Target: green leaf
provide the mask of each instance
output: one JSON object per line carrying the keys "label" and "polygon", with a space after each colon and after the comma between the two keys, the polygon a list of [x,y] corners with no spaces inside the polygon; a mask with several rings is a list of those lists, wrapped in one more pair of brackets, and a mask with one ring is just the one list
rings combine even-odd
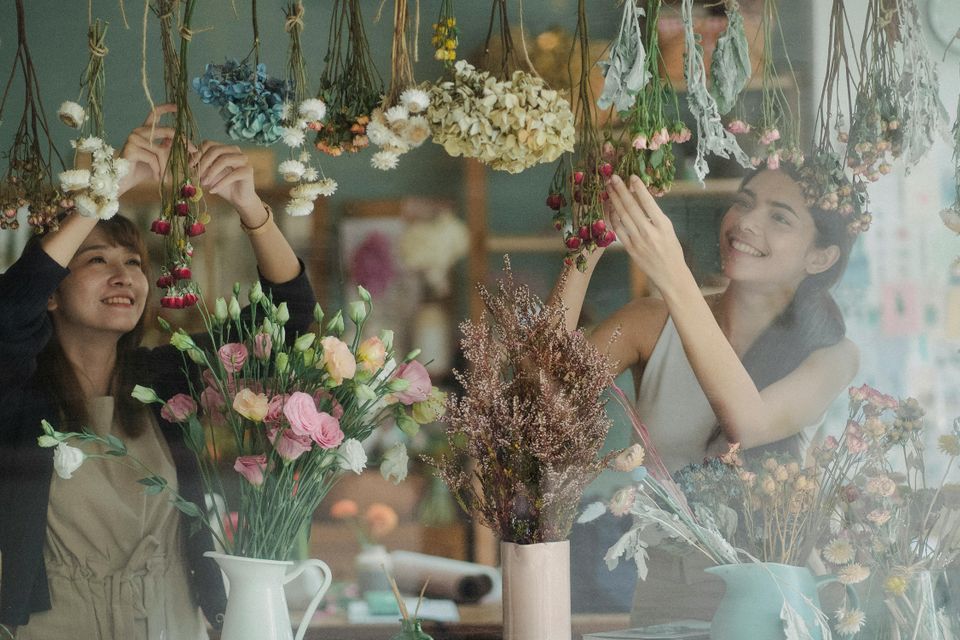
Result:
{"label": "green leaf", "polygon": [[199,454],[205,449],[205,434],[203,428],[195,414],[191,415],[187,424],[187,442],[188,446],[194,453]]}
{"label": "green leaf", "polygon": [[106,437],[106,439],[110,447],[112,447],[115,451],[108,451],[109,454],[114,455],[127,455],[127,449],[124,443],[118,438],[111,434]]}
{"label": "green leaf", "polygon": [[653,168],[659,168],[663,163],[664,158],[666,150],[665,145],[661,145],[650,155],[649,166]]}
{"label": "green leaf", "polygon": [[202,513],[198,506],[195,503],[187,501],[181,498],[174,498],[173,501],[174,506],[180,511],[188,516],[196,518],[202,517]]}

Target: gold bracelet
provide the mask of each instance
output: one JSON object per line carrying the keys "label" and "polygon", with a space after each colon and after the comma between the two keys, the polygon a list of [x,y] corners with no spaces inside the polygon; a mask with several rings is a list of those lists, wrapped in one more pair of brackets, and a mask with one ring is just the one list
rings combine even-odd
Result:
{"label": "gold bracelet", "polygon": [[243,230],[246,234],[251,236],[260,234],[266,231],[266,225],[270,222],[273,217],[273,213],[271,208],[266,202],[261,202],[267,214],[266,220],[256,227],[249,227],[241,221],[240,223]]}

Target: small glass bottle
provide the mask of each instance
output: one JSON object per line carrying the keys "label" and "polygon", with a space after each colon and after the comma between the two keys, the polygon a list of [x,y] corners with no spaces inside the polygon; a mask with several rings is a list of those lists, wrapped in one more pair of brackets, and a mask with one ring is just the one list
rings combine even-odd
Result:
{"label": "small glass bottle", "polygon": [[401,619],[401,631],[392,637],[391,640],[433,640],[433,638],[422,630],[420,620],[416,619]]}

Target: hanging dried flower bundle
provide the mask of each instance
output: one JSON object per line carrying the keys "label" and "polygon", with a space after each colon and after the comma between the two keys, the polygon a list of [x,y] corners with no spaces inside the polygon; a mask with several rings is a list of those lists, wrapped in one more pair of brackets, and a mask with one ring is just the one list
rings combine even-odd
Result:
{"label": "hanging dried flower bundle", "polygon": [[345,152],[354,153],[368,146],[369,141],[365,130],[370,121],[370,115],[380,102],[383,91],[383,83],[374,65],[364,27],[359,0],[334,0],[327,51],[324,60],[326,65],[323,71],[317,96],[327,107],[327,119],[317,131],[315,145],[321,151],[335,157]]}
{"label": "hanging dried flower bundle", "polygon": [[371,164],[375,169],[388,170],[395,168],[401,155],[423,144],[430,135],[430,124],[425,115],[430,103],[429,93],[430,85],[415,86],[411,50],[415,45],[409,41],[416,30],[416,25],[411,29],[411,17],[407,0],[394,0],[394,25],[392,47],[392,66],[390,84],[381,104],[371,115],[371,120],[367,128],[367,134],[371,142],[381,149],[372,156]]}
{"label": "hanging dried flower bundle", "polygon": [[[210,221],[195,172],[190,162],[190,149],[199,145],[199,138],[188,99],[190,85],[188,72],[187,55],[193,32],[190,27],[196,0],[153,0],[150,7],[159,20],[166,95],[166,101],[176,105],[170,153],[164,176],[170,178],[162,183],[160,216],[151,223],[151,230],[164,237],[164,262],[156,285],[165,291],[161,298],[161,305],[168,308],[182,308],[194,305],[199,300],[196,285],[192,280],[191,266],[194,250],[192,239],[205,232],[205,224]],[[174,21],[178,22],[179,52],[174,41]]]}
{"label": "hanging dried flower bundle", "polygon": [[74,167],[83,166],[62,172],[59,176],[61,190],[68,195],[68,204],[82,215],[102,219],[109,219],[119,211],[119,181],[129,172],[129,164],[125,159],[115,156],[114,150],[106,141],[103,119],[103,100],[105,84],[104,58],[108,52],[105,42],[107,24],[98,19],[88,26],[89,60],[81,82],[80,98],[78,102],[64,102],[57,113],[63,123],[79,130],[79,137],[71,142],[75,150]]}
{"label": "hanging dried flower bundle", "polygon": [[638,175],[653,195],[660,196],[669,191],[675,178],[675,158],[672,144],[687,142],[691,137],[691,132],[681,119],[677,95],[668,78],[664,78],[660,72],[662,57],[659,44],[658,24],[662,0],[647,0],[646,18],[644,33],[647,49],[646,65],[648,81],[638,95],[635,103],[629,111],[621,114],[626,126],[626,138],[622,146],[625,150],[617,168],[617,173],[623,177]]}
{"label": "hanging dried flower bundle", "polygon": [[446,68],[451,69],[457,57],[457,48],[459,44],[459,30],[454,11],[454,0],[441,0],[441,7],[437,22],[432,25],[433,34],[431,42],[435,50],[434,55],[435,59],[443,62]]}
{"label": "hanging dried flower bundle", "polygon": [[319,162],[313,167],[313,155],[304,146],[307,131],[320,130],[327,115],[327,106],[321,99],[307,97],[307,75],[301,40],[301,36],[304,26],[304,8],[301,0],[288,4],[284,11],[285,17],[285,30],[289,35],[286,82],[290,90],[283,108],[281,127],[281,139],[289,149],[288,158],[280,163],[278,169],[284,180],[295,184],[289,192],[290,198],[285,208],[288,215],[295,216],[308,215],[313,212],[315,200],[321,196],[328,197],[333,195],[338,187],[337,182],[324,174]]}
{"label": "hanging dried flower bundle", "polygon": [[764,0],[761,18],[761,33],[766,45],[763,50],[761,66],[761,106],[758,118],[752,123],[741,113],[726,126],[727,130],[736,135],[750,134],[756,143],[751,163],[755,167],[764,165],[769,169],[777,169],[783,161],[799,166],[803,163],[804,155],[799,144],[800,126],[800,108],[798,91],[796,104],[792,104],[785,95],[783,82],[774,62],[774,42],[778,40],[783,47],[783,54],[793,85],[797,86],[796,78],[791,64],[778,8],[780,0]]}
{"label": "hanging dried flower bundle", "polygon": [[[577,146],[575,152],[563,157],[555,170],[546,201],[547,206],[554,211],[553,220],[556,229],[563,232],[567,252],[565,264],[575,264],[580,271],[586,269],[586,255],[599,247],[606,247],[616,239],[614,232],[606,227],[603,217],[603,203],[608,197],[603,182],[613,174],[617,153],[612,143],[604,143],[597,122],[597,104],[590,81],[591,60],[585,0],[579,0],[578,20],[574,38],[580,47],[572,47],[568,64],[572,87],[578,91],[574,117],[576,125]],[[579,76],[574,82],[573,73],[575,55],[580,52]],[[611,62],[608,72],[618,74],[622,71],[620,63]],[[614,100],[626,90],[607,93],[607,98]]]}
{"label": "hanging dried flower bundle", "polygon": [[282,135],[281,123],[284,103],[288,100],[290,86],[282,80],[267,75],[266,66],[259,62],[259,49],[260,43],[257,13],[257,0],[252,0],[251,7],[253,43],[250,53],[241,61],[229,60],[222,64],[207,63],[203,76],[193,78],[193,87],[204,103],[216,106],[225,123],[227,133],[233,140],[267,146],[279,141]]}
{"label": "hanging dried flower bundle", "polygon": [[490,25],[486,41],[486,51],[490,50],[495,25],[499,25],[498,31],[502,42],[501,57],[493,72],[480,71],[462,59],[455,63],[453,80],[436,84],[430,91],[430,105],[427,114],[433,133],[433,141],[443,146],[449,155],[474,158],[494,169],[517,173],[537,164],[554,161],[562,154],[573,149],[575,132],[573,115],[569,103],[558,91],[548,88],[543,79],[520,70],[509,71],[518,67],[511,38],[505,0],[493,0]]}
{"label": "hanging dried flower bundle", "polygon": [[[444,420],[448,425],[448,440],[452,454],[435,460],[438,472],[462,507],[507,542],[526,544],[566,540],[583,490],[621,451],[598,457],[609,426],[603,393],[612,381],[609,360],[579,332],[568,332],[563,321],[564,310],[558,302],[545,304],[525,286],[514,282],[509,260],[505,258],[505,276],[493,294],[480,286],[487,313],[479,322],[464,322],[462,345],[469,369],[455,374],[465,390],[459,397],[449,396]],[[460,459],[475,460],[475,468],[465,469]]]}
{"label": "hanging dried flower bundle", "polygon": [[712,83],[711,94],[715,100],[720,114],[724,115],[730,112],[736,104],[740,95],[752,76],[752,68],[743,17],[739,9],[739,0],[724,0],[727,23],[726,29],[718,38],[711,62],[711,79]]}
{"label": "hanging dried flower bundle", "polygon": [[20,223],[18,217],[22,212],[28,223],[38,231],[58,228],[57,214],[71,204],[62,198],[52,181],[52,163],[55,156],[63,167],[63,161],[53,144],[40,97],[39,83],[28,48],[23,0],[16,0],[17,26],[17,47],[10,77],[0,103],[0,121],[2,116],[13,78],[19,71],[23,78],[24,106],[14,137],[14,142],[5,155],[8,160],[6,174],[0,184],[0,229],[18,229]]}
{"label": "hanging dried flower bundle", "polygon": [[955,186],[956,192],[953,204],[940,212],[941,219],[948,228],[956,233],[960,234],[960,102],[958,102],[957,117],[952,129],[953,135],[953,159],[955,178]]}

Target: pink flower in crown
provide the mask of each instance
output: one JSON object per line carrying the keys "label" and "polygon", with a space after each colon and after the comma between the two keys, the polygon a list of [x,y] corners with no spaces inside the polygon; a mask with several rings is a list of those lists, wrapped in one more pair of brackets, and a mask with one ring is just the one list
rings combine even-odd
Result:
{"label": "pink flower in crown", "polygon": [[273,445],[279,456],[283,459],[289,461],[293,461],[297,459],[302,455],[310,450],[312,446],[312,440],[307,436],[296,435],[290,428],[282,429],[277,426],[267,430],[267,436]]}
{"label": "pink flower in crown", "polygon": [[846,444],[848,451],[854,454],[864,453],[868,448],[867,443],[858,435],[854,435],[848,434],[846,440]]}
{"label": "pink flower in crown", "polygon": [[272,349],[272,340],[269,334],[263,332],[255,334],[253,342],[253,349],[254,357],[262,361],[268,360],[270,357]]}
{"label": "pink flower in crown", "polygon": [[200,405],[205,414],[209,417],[215,425],[220,425],[225,424],[224,412],[226,407],[223,397],[217,389],[210,386],[205,387],[200,396]]}
{"label": "pink flower in crown", "polygon": [[229,373],[235,373],[241,370],[248,356],[248,351],[246,346],[240,343],[229,343],[222,346],[218,351],[218,355],[225,369]]}
{"label": "pink flower in crown", "polygon": [[344,416],[344,408],[331,393],[323,389],[319,389],[314,393],[313,397],[318,407],[322,407],[329,403],[329,413],[339,420]]}
{"label": "pink flower in crown", "polygon": [[642,135],[637,135],[639,136],[635,137],[632,143],[633,148],[637,150],[642,150],[646,149],[648,145],[648,141],[646,136]]}
{"label": "pink flower in crown", "polygon": [[266,425],[275,426],[281,422],[283,417],[283,409],[286,401],[290,396],[287,394],[280,394],[272,396],[269,400],[267,411],[263,421]]}
{"label": "pink flower in crown", "polygon": [[171,423],[180,423],[184,422],[197,411],[197,405],[191,397],[185,394],[178,393],[167,401],[161,409],[161,417]]}
{"label": "pink flower in crown", "polygon": [[426,400],[429,396],[432,386],[428,372],[422,364],[415,360],[410,362],[399,365],[395,370],[392,377],[405,380],[409,383],[408,388],[396,394],[397,400],[402,404],[408,406]]}
{"label": "pink flower in crown", "polygon": [[327,371],[336,385],[341,385],[344,379],[352,379],[356,373],[357,363],[348,346],[344,342],[333,336],[326,336],[321,341],[323,352],[323,361]]}
{"label": "pink flower in crown", "polygon": [[748,133],[751,129],[750,125],[742,120],[738,119],[730,122],[727,126],[727,130],[732,133],[737,135],[742,134]]}
{"label": "pink flower in crown", "polygon": [[262,486],[267,463],[267,458],[265,454],[259,455],[241,456],[236,459],[234,466],[234,470],[241,474],[252,486]]}
{"label": "pink flower in crown", "polygon": [[852,503],[857,501],[860,496],[860,492],[857,486],[851,483],[850,483],[842,487],[841,494],[846,502]]}

